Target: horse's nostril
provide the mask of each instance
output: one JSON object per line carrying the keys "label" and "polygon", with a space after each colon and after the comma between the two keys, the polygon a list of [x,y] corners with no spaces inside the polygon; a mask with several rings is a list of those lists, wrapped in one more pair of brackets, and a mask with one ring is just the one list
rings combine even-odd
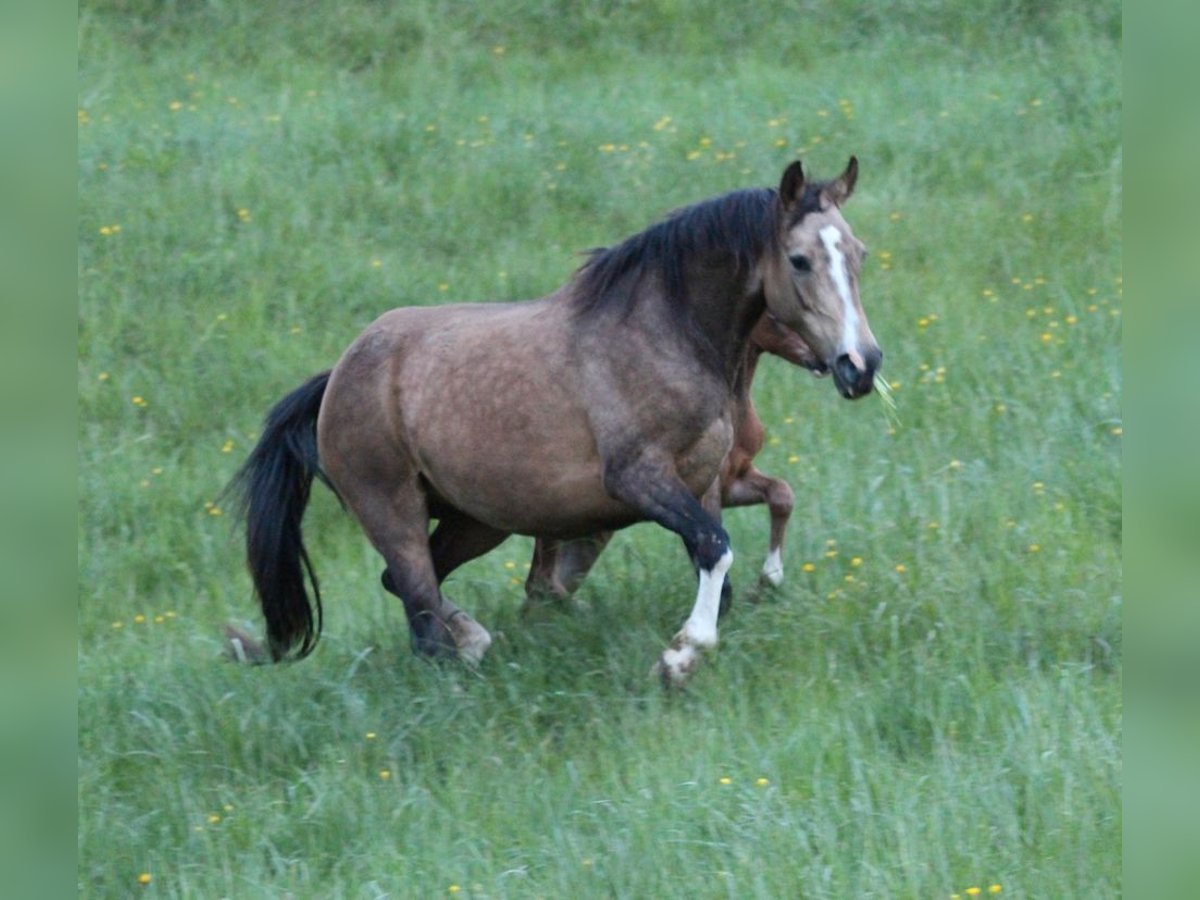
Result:
{"label": "horse's nostril", "polygon": [[873,377],[876,371],[880,368],[883,357],[883,353],[878,347],[874,347],[867,353],[866,360],[867,372]]}
{"label": "horse's nostril", "polygon": [[848,354],[842,354],[835,360],[835,368],[838,375],[844,383],[851,385],[855,384],[859,379],[861,371]]}

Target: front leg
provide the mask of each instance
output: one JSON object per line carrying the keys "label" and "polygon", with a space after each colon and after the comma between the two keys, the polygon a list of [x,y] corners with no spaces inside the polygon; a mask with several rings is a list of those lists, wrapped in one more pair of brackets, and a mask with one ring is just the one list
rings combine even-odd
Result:
{"label": "front leg", "polygon": [[732,563],[733,557],[728,535],[718,519],[693,495],[668,463],[643,455],[634,464],[606,467],[605,487],[614,497],[637,508],[648,518],[680,535],[699,574],[699,586],[692,612],[667,649],[661,655],[654,669],[667,687],[678,687],[683,685],[699,663],[701,651],[715,647],[719,641],[717,624],[726,574]]}
{"label": "front leg", "polygon": [[770,532],[768,552],[762,570],[761,581],[777,588],[783,580],[782,546],[786,527],[793,510],[795,500],[794,493],[786,481],[770,477],[751,466],[744,474],[732,480],[725,486],[722,499],[723,505],[730,507],[754,505],[764,503],[768,506],[770,514]]}

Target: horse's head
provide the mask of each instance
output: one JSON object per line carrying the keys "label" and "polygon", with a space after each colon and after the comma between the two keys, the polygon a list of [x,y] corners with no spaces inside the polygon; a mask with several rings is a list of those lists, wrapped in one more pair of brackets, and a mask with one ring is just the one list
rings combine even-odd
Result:
{"label": "horse's head", "polygon": [[858,295],[859,274],[866,247],[855,237],[840,209],[853,192],[858,172],[857,158],[851,157],[844,173],[827,183],[806,182],[800,162],[793,162],[783,174],[779,190],[779,237],[775,253],[770,254],[763,271],[767,308],[781,323],[798,332],[818,359],[820,368],[831,370],[836,387],[845,398],[858,398],[870,392],[883,355],[872,333]]}

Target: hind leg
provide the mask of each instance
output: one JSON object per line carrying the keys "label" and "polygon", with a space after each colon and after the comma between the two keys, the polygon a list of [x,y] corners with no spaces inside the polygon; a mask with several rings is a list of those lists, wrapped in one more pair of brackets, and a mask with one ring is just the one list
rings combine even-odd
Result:
{"label": "hind leg", "polygon": [[547,597],[561,603],[570,599],[590,570],[612,536],[612,532],[599,532],[588,537],[569,540],[542,538],[537,539],[525,588],[528,603]]}
{"label": "hind leg", "polygon": [[420,653],[443,656],[456,654],[469,663],[478,663],[490,645],[491,638],[487,631],[468,614],[453,604],[440,592],[438,574],[428,535],[429,516],[425,498],[413,479],[388,491],[343,492],[344,499],[356,515],[372,543],[385,559],[387,567],[382,577],[383,586],[402,600],[409,624],[413,649]]}
{"label": "hind leg", "polygon": [[509,533],[491,527],[456,510],[449,510],[441,515],[437,526],[429,539],[429,543],[436,576],[439,584],[460,566],[492,550],[509,537]]}

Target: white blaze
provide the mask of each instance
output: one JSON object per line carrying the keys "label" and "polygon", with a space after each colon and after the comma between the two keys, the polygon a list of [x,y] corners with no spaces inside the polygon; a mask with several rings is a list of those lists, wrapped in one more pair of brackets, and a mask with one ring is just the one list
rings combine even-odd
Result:
{"label": "white blaze", "polygon": [[839,247],[841,232],[835,225],[827,225],[818,232],[830,257],[830,274],[843,303],[844,310],[842,326],[842,351],[856,355],[859,344],[859,331],[860,317],[854,304],[845,263],[845,258]]}

